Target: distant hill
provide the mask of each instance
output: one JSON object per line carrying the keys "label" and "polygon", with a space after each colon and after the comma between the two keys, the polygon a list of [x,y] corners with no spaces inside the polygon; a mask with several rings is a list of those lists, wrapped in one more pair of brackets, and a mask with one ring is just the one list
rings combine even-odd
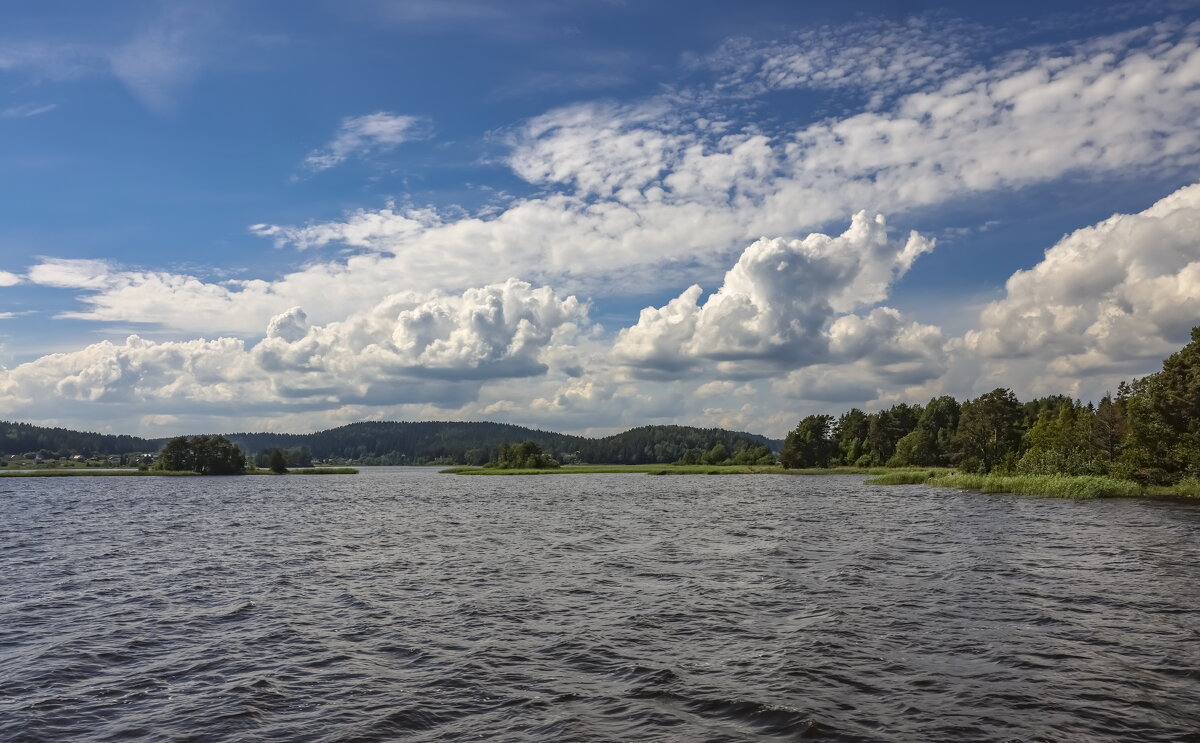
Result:
{"label": "distant hill", "polygon": [[641,427],[603,438],[588,438],[493,422],[361,422],[310,434],[235,433],[226,435],[250,453],[272,448],[305,449],[316,459],[344,459],[368,463],[391,464],[443,462],[482,464],[492,459],[503,444],[531,440],[559,459],[601,464],[618,463],[639,464],[677,461],[689,448],[706,450],[720,442],[731,452],[744,446],[764,445],[778,452],[782,442],[747,433],[669,425]]}
{"label": "distant hill", "polygon": [[[309,434],[237,433],[225,435],[251,454],[274,448],[305,451],[317,459],[345,459],[367,464],[421,464],[433,462],[481,464],[491,459],[503,444],[531,440],[559,459],[602,464],[617,463],[640,464],[678,461],[689,450],[707,450],[720,443],[731,453],[744,446],[764,445],[777,452],[782,446],[780,441],[749,433],[671,425],[639,427],[604,438],[589,438],[493,422],[361,422]],[[117,454],[158,451],[167,440],[83,432],[0,421],[0,454],[16,454],[44,451],[60,455],[83,454]]]}
{"label": "distant hill", "polygon": [[19,454],[43,451],[66,455],[81,454],[85,455],[100,454],[125,454],[137,452],[156,452],[161,449],[165,439],[148,439],[127,435],[118,435],[82,432],[61,428],[42,427],[23,423],[0,421],[0,454]]}

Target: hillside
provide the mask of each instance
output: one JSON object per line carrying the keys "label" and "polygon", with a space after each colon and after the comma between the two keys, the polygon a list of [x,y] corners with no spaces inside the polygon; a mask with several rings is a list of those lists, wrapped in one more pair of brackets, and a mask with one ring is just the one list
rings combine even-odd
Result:
{"label": "hillside", "polygon": [[[225,435],[251,455],[271,448],[304,451],[317,459],[337,459],[369,464],[414,464],[435,463],[484,464],[505,443],[531,440],[559,459],[600,464],[641,464],[674,462],[690,450],[706,450],[719,443],[732,452],[747,445],[764,445],[778,452],[782,442],[747,433],[672,425],[639,427],[601,439],[577,436],[494,422],[360,422],[309,434],[261,433],[234,433]],[[146,439],[132,436],[92,433],[0,421],[0,453],[7,455],[42,451],[61,456],[77,454],[116,454],[159,451],[166,439]]]}
{"label": "hillside", "polygon": [[315,459],[339,459],[382,464],[403,464],[436,462],[482,464],[491,459],[503,444],[531,440],[560,460],[605,464],[637,464],[674,462],[690,449],[706,450],[720,442],[731,452],[743,446],[764,445],[778,451],[782,442],[747,433],[669,425],[641,427],[603,438],[589,438],[491,422],[361,422],[310,434],[235,433],[227,436],[251,453],[271,448],[308,450]]}

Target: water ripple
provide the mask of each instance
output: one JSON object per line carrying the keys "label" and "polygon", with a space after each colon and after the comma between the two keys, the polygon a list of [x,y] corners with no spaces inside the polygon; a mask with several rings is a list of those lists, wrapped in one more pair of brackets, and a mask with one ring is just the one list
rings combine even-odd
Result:
{"label": "water ripple", "polygon": [[1200,741],[1200,506],[1164,501],[1064,502],[928,490],[922,487],[868,488],[856,477],[657,478],[621,476],[462,479],[422,470],[380,469],[356,477],[188,479],[31,478],[6,489],[0,529],[0,740],[507,741],[965,741]]}

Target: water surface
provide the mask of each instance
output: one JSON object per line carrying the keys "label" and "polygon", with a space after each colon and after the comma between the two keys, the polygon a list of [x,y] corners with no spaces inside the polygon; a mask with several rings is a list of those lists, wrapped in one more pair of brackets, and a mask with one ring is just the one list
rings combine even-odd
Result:
{"label": "water surface", "polygon": [[858,477],[576,475],[532,477],[455,477],[424,469],[379,468],[354,476],[219,478],[13,478],[0,482],[0,740],[495,741],[722,741],[767,740],[884,741],[1200,741],[1200,504],[1150,500],[1062,501],[960,493],[914,486],[871,488]]}

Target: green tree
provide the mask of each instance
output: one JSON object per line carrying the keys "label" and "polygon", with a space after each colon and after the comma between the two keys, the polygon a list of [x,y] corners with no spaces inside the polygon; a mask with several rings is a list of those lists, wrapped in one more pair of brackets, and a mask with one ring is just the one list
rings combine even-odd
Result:
{"label": "green tree", "polygon": [[863,454],[863,443],[868,435],[871,418],[863,411],[857,408],[853,408],[839,417],[834,428],[833,437],[836,443],[838,463],[849,465],[854,465]]}
{"label": "green tree", "polygon": [[269,456],[269,469],[276,474],[284,474],[288,472],[287,465],[287,460],[283,452],[278,449],[271,449]]}
{"label": "green tree", "polygon": [[998,388],[962,406],[958,429],[954,439],[958,457],[963,460],[976,460],[984,473],[989,472],[1018,452],[1021,439],[1020,423],[1023,409],[1012,391],[1004,388]]}
{"label": "green tree", "polygon": [[1127,400],[1114,400],[1110,394],[1106,394],[1101,400],[1093,419],[1093,441],[1098,454],[1110,464],[1120,457],[1124,441],[1129,433],[1126,410]]}
{"label": "green tree", "polygon": [[192,437],[177,437],[169,440],[160,453],[158,468],[163,470],[190,471],[206,475],[228,475],[244,473],[246,466],[246,459],[241,449],[223,436],[209,435],[199,435]]}
{"label": "green tree", "polygon": [[496,459],[490,462],[486,466],[504,469],[541,469],[556,468],[560,466],[559,462],[546,454],[536,442],[529,441],[518,443],[506,444],[501,447]]}
{"label": "green tree", "polygon": [[170,439],[161,450],[157,464],[158,469],[170,471],[192,471],[194,464],[194,457],[188,437],[181,436]]}
{"label": "green tree", "polygon": [[958,426],[962,406],[953,398],[945,395],[930,400],[929,404],[924,408],[914,429],[897,441],[893,457],[886,463],[890,466],[905,466],[909,465],[930,466],[943,466],[950,463],[951,443]]}
{"label": "green tree", "polygon": [[709,465],[720,465],[725,463],[729,458],[728,451],[724,444],[718,443],[706,452],[702,457],[702,463]]}
{"label": "green tree", "polygon": [[1036,423],[1025,433],[1024,440],[1026,450],[1018,464],[1017,471],[1028,474],[1055,474],[1074,475],[1099,474],[1105,472],[1105,466],[1096,448],[1093,433],[1095,413],[1093,409],[1073,402],[1058,406],[1056,414],[1052,408],[1043,409]]}
{"label": "green tree", "polygon": [[1164,361],[1162,370],[1134,382],[1127,404],[1129,435],[1120,459],[1124,470],[1145,481],[1161,480],[1173,481],[1185,476],[1200,477],[1200,326],[1192,329],[1190,343]]}
{"label": "green tree", "polygon": [[787,435],[780,461],[783,467],[788,468],[827,467],[836,451],[835,444],[831,436],[832,415],[810,415],[800,421],[797,427]]}

